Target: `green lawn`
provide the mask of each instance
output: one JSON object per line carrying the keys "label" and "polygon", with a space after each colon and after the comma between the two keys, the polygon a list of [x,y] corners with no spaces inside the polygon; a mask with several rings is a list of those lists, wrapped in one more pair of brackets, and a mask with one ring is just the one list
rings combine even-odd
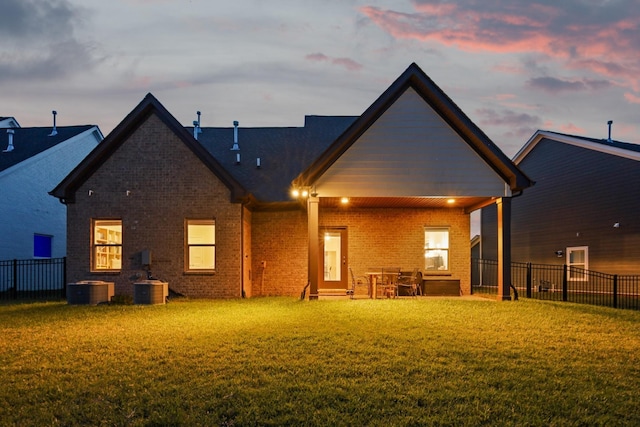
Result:
{"label": "green lawn", "polygon": [[305,302],[285,297],[227,301],[180,301],[161,306],[69,306],[63,303],[0,305],[0,425],[237,425],[343,425],[347,426],[470,425],[566,426],[571,425],[640,425],[640,312],[529,300],[505,302],[445,299],[350,300]]}

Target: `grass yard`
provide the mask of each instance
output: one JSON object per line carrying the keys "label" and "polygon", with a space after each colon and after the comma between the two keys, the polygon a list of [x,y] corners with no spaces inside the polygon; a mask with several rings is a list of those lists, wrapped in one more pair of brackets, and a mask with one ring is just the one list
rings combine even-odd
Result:
{"label": "grass yard", "polygon": [[305,302],[283,297],[228,301],[180,301],[161,306],[71,306],[61,303],[0,305],[0,425],[95,425],[171,425],[244,426],[249,425],[388,426],[435,425],[602,426],[640,425],[640,312],[531,300],[505,302],[446,299],[353,300]]}

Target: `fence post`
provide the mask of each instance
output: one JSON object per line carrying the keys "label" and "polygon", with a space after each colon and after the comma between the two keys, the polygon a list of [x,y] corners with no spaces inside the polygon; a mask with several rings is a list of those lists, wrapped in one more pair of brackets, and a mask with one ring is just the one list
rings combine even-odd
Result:
{"label": "fence post", "polygon": [[531,262],[527,262],[526,281],[526,297],[528,298],[532,298],[532,267]]}
{"label": "fence post", "polygon": [[616,273],[613,277],[613,308],[618,308],[618,276]]}
{"label": "fence post", "polygon": [[62,277],[63,279],[62,294],[63,299],[67,300],[67,260],[66,256],[64,256],[62,262],[63,260],[63,272]]}
{"label": "fence post", "polygon": [[14,259],[12,265],[12,276],[13,290],[12,295],[13,299],[18,299],[18,271],[17,266],[18,262],[17,259]]}
{"label": "fence post", "polygon": [[563,268],[562,289],[562,297],[565,302],[568,300],[568,272],[567,265],[563,263]]}

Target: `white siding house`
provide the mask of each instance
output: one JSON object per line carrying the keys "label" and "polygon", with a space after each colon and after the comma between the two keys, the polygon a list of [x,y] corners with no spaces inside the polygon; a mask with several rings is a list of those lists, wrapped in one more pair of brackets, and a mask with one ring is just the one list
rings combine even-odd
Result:
{"label": "white siding house", "polygon": [[93,125],[57,127],[55,134],[50,127],[20,128],[16,121],[4,117],[0,124],[0,170],[0,238],[0,260],[63,257],[66,253],[66,206],[48,194],[104,137],[97,126]]}

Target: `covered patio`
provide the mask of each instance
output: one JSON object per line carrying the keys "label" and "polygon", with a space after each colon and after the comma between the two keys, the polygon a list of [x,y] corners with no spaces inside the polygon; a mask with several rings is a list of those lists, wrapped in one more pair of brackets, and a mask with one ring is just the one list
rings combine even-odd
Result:
{"label": "covered patio", "polygon": [[[309,298],[316,299],[326,289],[340,290],[348,287],[348,267],[360,276],[375,267],[397,265],[403,270],[420,269],[425,281],[459,280],[461,295],[470,295],[470,212],[494,203],[498,206],[499,284],[498,300],[510,300],[510,200],[533,184],[416,64],[412,64],[326,151],[293,181],[292,194],[306,207],[308,238],[308,276]],[[340,246],[326,251],[327,238],[338,238]],[[329,258],[338,272],[328,276],[325,268]],[[434,262],[436,250],[442,260]]]}

